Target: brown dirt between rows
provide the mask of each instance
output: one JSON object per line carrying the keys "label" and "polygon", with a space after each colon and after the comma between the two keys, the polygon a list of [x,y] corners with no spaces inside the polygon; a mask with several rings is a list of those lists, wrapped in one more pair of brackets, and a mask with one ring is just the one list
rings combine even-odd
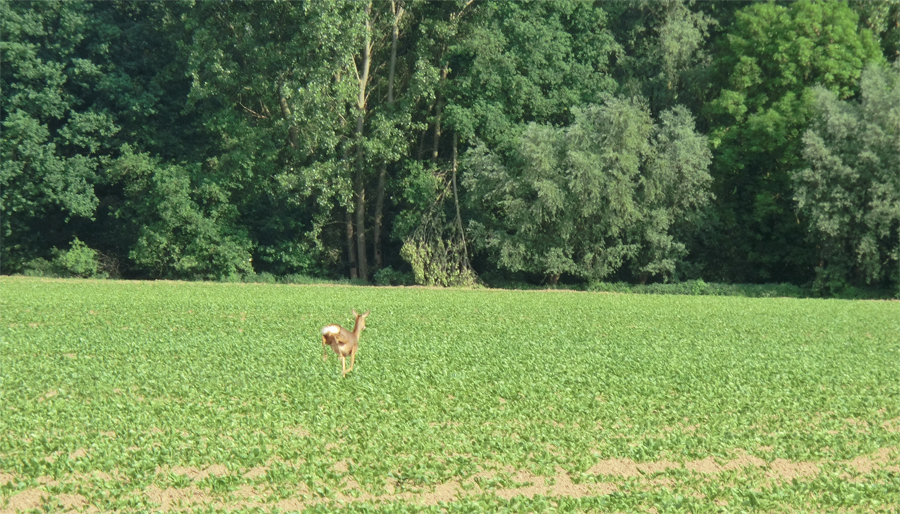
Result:
{"label": "brown dirt between rows", "polygon": [[[754,468],[764,469],[765,478],[773,485],[816,476],[820,471],[819,465],[812,462],[794,462],[779,458],[769,462],[739,450],[734,458],[721,464],[713,457],[682,463],[663,460],[654,462],[637,463],[630,459],[607,459],[599,462],[586,471],[602,480],[597,483],[574,484],[568,472],[557,465],[555,476],[546,477],[504,466],[496,470],[484,470],[463,481],[451,481],[436,485],[432,491],[397,491],[396,482],[388,482],[386,494],[376,496],[364,490],[351,475],[345,478],[340,491],[334,494],[334,499],[340,502],[373,501],[408,501],[423,505],[435,505],[441,502],[451,502],[466,496],[485,492],[479,484],[479,480],[495,478],[502,473],[520,486],[489,490],[498,497],[509,499],[518,496],[580,497],[609,494],[619,490],[619,485],[602,481],[603,478],[635,478],[648,487],[668,487],[676,484],[672,478],[652,476],[670,469],[684,469],[699,475],[714,475],[727,471]],[[328,500],[313,497],[305,484],[297,485],[294,498],[283,499],[273,504],[265,501],[265,487],[244,485],[227,498],[216,497],[193,484],[184,488],[159,488],[155,484],[135,493],[156,504],[160,512],[175,512],[203,505],[225,510],[247,507],[273,507],[284,510],[299,510]],[[5,503],[0,498],[0,514],[10,514],[44,507],[50,502],[68,512],[98,512],[97,508],[88,504],[83,496],[76,494],[60,494],[52,498],[48,492],[40,488],[30,488],[12,495]],[[900,466],[891,458],[896,449],[884,448],[874,453],[841,462],[863,474],[886,470],[900,473]],[[217,464],[203,469],[188,467],[157,468],[157,475],[173,474],[185,476],[195,482],[211,476],[226,476],[229,472],[225,466]],[[115,480],[108,473],[96,472],[91,475],[73,477],[74,481]],[[260,466],[243,472],[244,478],[258,478],[265,475],[267,468]],[[347,473],[350,461],[342,460],[333,465],[336,472]],[[0,486],[16,480],[13,474],[0,472]],[[37,482],[45,485],[58,486],[57,481],[48,478]]]}

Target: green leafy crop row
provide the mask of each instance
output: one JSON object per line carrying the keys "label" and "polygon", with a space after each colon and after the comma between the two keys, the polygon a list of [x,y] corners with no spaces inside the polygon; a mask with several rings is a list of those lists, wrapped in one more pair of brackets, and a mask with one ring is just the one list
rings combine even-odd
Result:
{"label": "green leafy crop row", "polygon": [[[732,511],[887,510],[900,508],[900,303],[847,301],[331,286],[56,280],[0,277],[0,512],[53,508],[114,510],[349,511],[521,512],[526,511]],[[371,310],[354,370],[343,380],[334,355],[323,363],[319,328],[330,323],[352,325],[351,308]]]}

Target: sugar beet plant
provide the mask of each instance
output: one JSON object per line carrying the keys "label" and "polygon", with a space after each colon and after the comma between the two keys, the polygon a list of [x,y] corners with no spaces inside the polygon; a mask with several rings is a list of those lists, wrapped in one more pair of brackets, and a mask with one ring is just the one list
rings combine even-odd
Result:
{"label": "sugar beet plant", "polygon": [[[200,511],[495,512],[557,511],[718,512],[892,511],[900,507],[900,303],[882,302],[394,288],[48,280],[3,277],[0,288],[0,510]],[[336,360],[321,361],[321,327],[332,322],[352,326],[351,308],[371,310],[353,371],[343,378]]]}

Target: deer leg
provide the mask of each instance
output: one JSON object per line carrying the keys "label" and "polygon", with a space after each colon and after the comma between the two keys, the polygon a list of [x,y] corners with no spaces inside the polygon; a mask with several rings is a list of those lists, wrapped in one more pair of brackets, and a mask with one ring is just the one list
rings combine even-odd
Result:
{"label": "deer leg", "polygon": [[345,356],[343,355],[341,355],[342,371],[342,377],[346,375],[347,371],[346,369]]}
{"label": "deer leg", "polygon": [[349,370],[348,368],[348,372],[351,371],[352,371],[355,361],[355,356],[356,350],[355,348],[350,352],[351,360],[351,364]]}
{"label": "deer leg", "polygon": [[328,346],[326,341],[326,337],[323,335],[322,339],[323,349],[323,361],[327,361],[327,352]]}

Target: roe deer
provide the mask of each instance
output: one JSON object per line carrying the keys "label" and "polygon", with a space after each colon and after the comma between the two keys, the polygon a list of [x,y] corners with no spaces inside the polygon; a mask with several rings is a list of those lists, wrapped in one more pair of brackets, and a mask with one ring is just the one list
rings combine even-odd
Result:
{"label": "roe deer", "polygon": [[[322,328],[323,361],[327,360],[327,351],[325,347],[329,346],[339,355],[342,365],[342,378],[348,372],[352,370],[355,362],[355,355],[358,349],[358,342],[360,334],[365,328],[365,320],[370,311],[360,315],[354,309],[352,312],[355,318],[355,324],[353,330],[349,331],[337,324],[328,325]],[[347,369],[345,360],[348,355],[351,357],[351,364],[349,369]]]}

